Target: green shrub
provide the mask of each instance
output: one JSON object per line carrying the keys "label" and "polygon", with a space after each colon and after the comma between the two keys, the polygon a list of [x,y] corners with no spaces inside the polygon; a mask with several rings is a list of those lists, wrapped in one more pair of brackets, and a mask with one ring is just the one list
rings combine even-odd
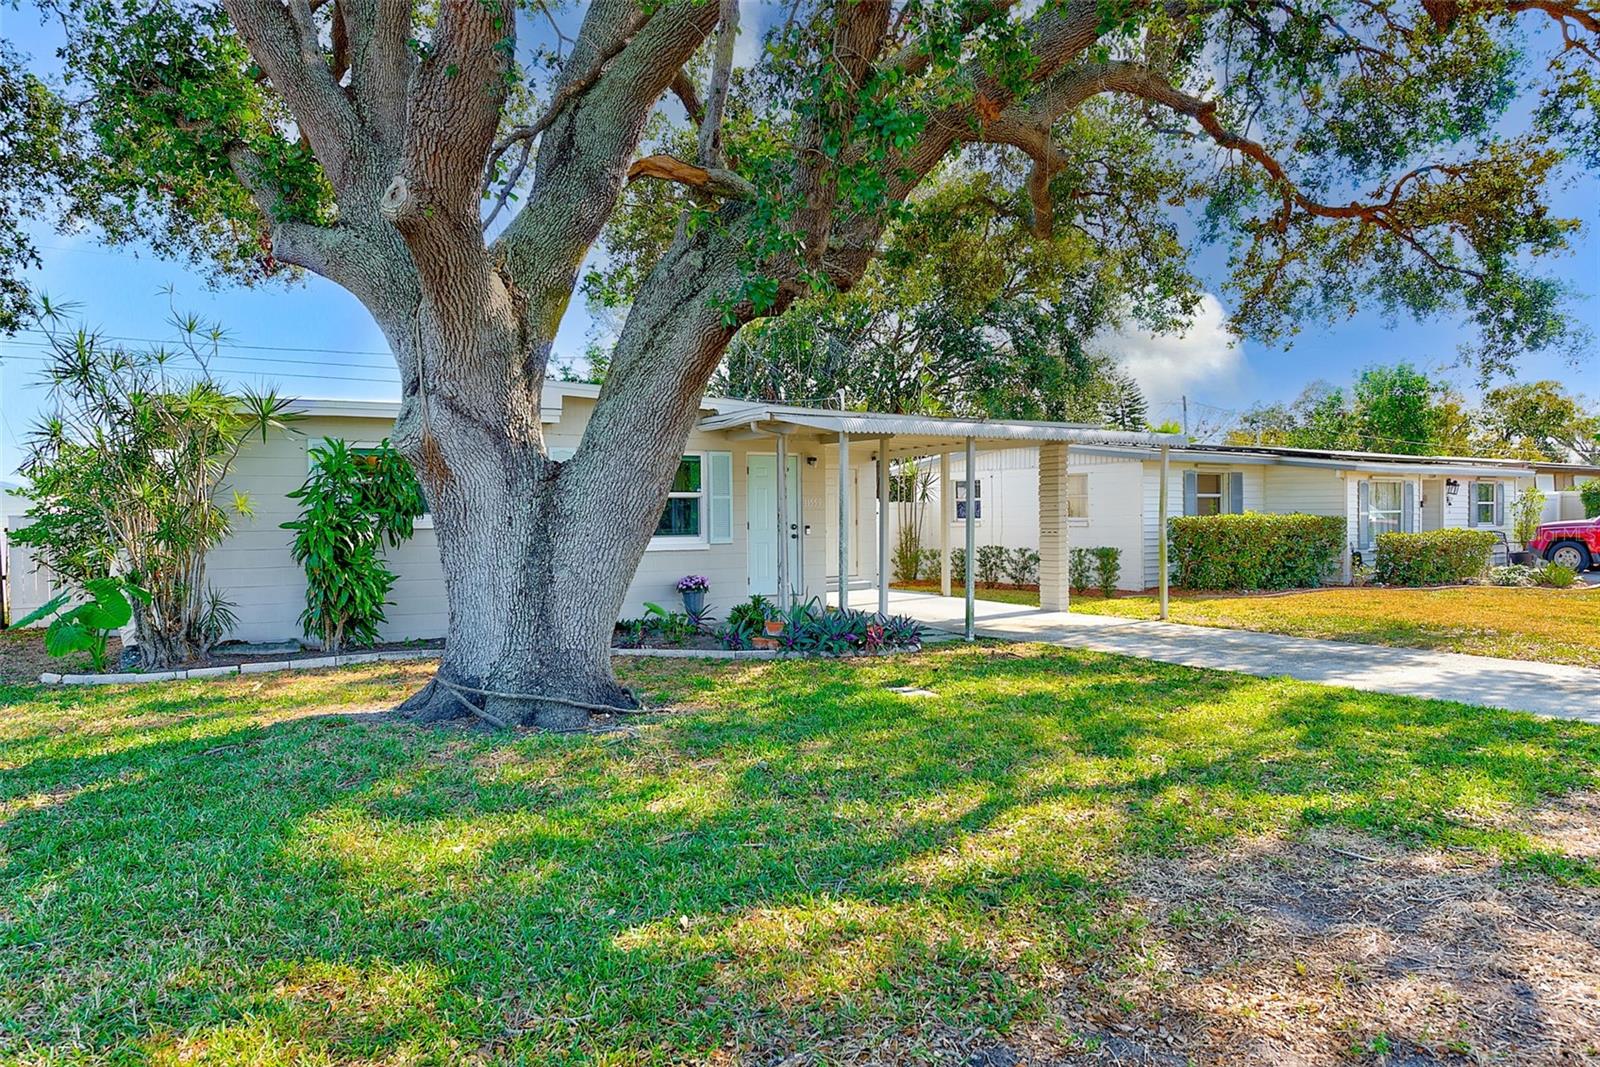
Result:
{"label": "green shrub", "polygon": [[1013,549],[1008,552],[1005,571],[1007,579],[1015,585],[1021,586],[1035,584],[1039,581],[1040,554],[1036,551],[1026,547]]}
{"label": "green shrub", "polygon": [[966,554],[964,548],[957,548],[952,550],[951,557],[951,564],[952,582],[964,586],[966,579]]}
{"label": "green shrub", "polygon": [[422,491],[408,462],[384,440],[374,449],[354,449],[340,439],[330,439],[308,450],[313,466],[303,486],[286,495],[301,504],[300,518],[280,525],[294,532],[290,556],[304,566],[306,577],[305,608],[299,618],[306,636],[319,638],[325,651],[339,652],[351,644],[368,645],[376,643],[385,614],[386,597],[398,577],[384,565],[382,547],[396,548],[412,536],[415,519],[427,510]]}
{"label": "green shrub", "polygon": [[1535,537],[1540,526],[1546,497],[1544,493],[1535,487],[1530,486],[1524,489],[1517,497],[1511,507],[1513,533],[1516,540],[1525,546]]}
{"label": "green shrub", "polygon": [[1441,529],[1416,533],[1385,533],[1378,537],[1375,579],[1384,585],[1413,586],[1455,583],[1482,577],[1487,570],[1496,538],[1491,531],[1465,529]]}
{"label": "green shrub", "polygon": [[1169,520],[1169,544],[1175,585],[1191,589],[1240,590],[1304,588],[1322,585],[1339,567],[1346,540],[1346,525],[1343,517],[1297,514],[1250,513],[1181,517]]}
{"label": "green shrub", "polygon": [[1109,599],[1115,595],[1120,574],[1120,548],[1103,546],[1091,550],[1094,561],[1095,584],[1104,598]]}
{"label": "green shrub", "polygon": [[1592,479],[1581,484],[1578,489],[1587,519],[1600,517],[1600,480]]}
{"label": "green shrub", "polygon": [[1086,593],[1092,583],[1093,563],[1093,553],[1087,548],[1070,548],[1069,553],[1069,581],[1072,594],[1081,596]]}
{"label": "green shrub", "polygon": [[1002,545],[984,545],[977,548],[976,578],[979,583],[990,586],[999,584],[1005,572],[1007,562],[1008,550]]}
{"label": "green shrub", "polygon": [[1572,568],[1559,564],[1552,564],[1545,565],[1539,573],[1539,578],[1542,584],[1554,588],[1567,588],[1573,585],[1577,579],[1577,572]]}
{"label": "green shrub", "polygon": [[913,526],[902,525],[898,531],[897,538],[892,557],[893,572],[900,582],[914,582],[923,576],[923,562],[926,556],[921,548],[919,531]]}

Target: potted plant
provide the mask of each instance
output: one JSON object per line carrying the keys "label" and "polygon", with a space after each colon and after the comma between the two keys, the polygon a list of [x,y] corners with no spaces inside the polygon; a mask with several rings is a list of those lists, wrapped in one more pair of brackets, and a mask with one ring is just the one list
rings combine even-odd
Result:
{"label": "potted plant", "polygon": [[1513,532],[1517,540],[1522,546],[1522,551],[1508,554],[1513,565],[1535,566],[1540,562],[1538,554],[1527,550],[1528,543],[1537,535],[1542,519],[1545,494],[1535,487],[1526,487],[1516,498],[1512,506]]}
{"label": "potted plant", "polygon": [[704,613],[705,596],[710,584],[704,576],[688,575],[678,580],[676,587],[682,597],[685,613],[693,617],[697,617]]}

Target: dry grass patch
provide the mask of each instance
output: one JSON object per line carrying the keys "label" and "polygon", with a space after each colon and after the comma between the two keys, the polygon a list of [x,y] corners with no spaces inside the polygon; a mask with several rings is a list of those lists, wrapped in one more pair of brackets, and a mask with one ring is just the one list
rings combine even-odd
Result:
{"label": "dry grass patch", "polygon": [[1431,849],[1408,850],[1367,836],[1323,831],[1298,840],[1267,838],[1138,865],[1125,880],[1128,910],[1146,923],[1129,948],[1149,966],[1067,990],[1057,1014],[1012,1047],[1033,1057],[1072,1053],[1085,1063],[1217,1063],[1315,1067],[1348,1064],[1583,1064],[1600,1062],[1600,890],[1557,887],[1540,879],[1515,876],[1479,856]]}

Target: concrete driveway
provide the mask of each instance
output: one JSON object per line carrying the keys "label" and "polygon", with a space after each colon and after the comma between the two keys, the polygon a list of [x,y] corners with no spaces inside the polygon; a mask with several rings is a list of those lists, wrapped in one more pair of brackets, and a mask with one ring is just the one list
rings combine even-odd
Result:
{"label": "concrete driveway", "polygon": [[[1127,619],[1104,615],[1046,612],[1033,608],[980,600],[976,604],[977,633],[985,637],[1049,643],[1196,667],[1233,671],[1263,677],[1283,677],[1374,692],[1451,701],[1600,724],[1600,669],[1364,644],[1327,641],[1247,631]],[[964,627],[964,600],[925,593],[890,591],[890,612],[914,617],[928,626],[959,633]],[[876,611],[876,590],[851,592],[851,606]]]}

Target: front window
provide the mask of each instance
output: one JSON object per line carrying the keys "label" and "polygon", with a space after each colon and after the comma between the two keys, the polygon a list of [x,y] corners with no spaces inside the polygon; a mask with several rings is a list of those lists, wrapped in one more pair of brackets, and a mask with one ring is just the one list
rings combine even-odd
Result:
{"label": "front window", "polygon": [[667,503],[655,532],[655,537],[682,538],[700,538],[702,534],[704,491],[702,456],[686,456],[681,460],[672,482]]}
{"label": "front window", "polygon": [[1087,474],[1067,475],[1066,482],[1066,496],[1067,517],[1073,519],[1084,519],[1088,517],[1088,497]]}
{"label": "front window", "polygon": [[1474,510],[1474,525],[1496,525],[1496,484],[1491,482],[1478,482],[1474,484],[1474,493],[1471,505]]}
{"label": "front window", "polygon": [[1223,510],[1224,477],[1222,473],[1207,473],[1201,472],[1196,474],[1195,514],[1201,516],[1212,516],[1221,514]]}
{"label": "front window", "polygon": [[[965,520],[967,513],[967,483],[963,480],[957,482],[955,486],[955,520]],[[974,479],[972,484],[974,501],[973,514],[974,521],[982,518],[982,479]]]}
{"label": "front window", "polygon": [[1377,481],[1371,483],[1369,502],[1369,530],[1367,543],[1375,546],[1378,535],[1402,531],[1403,496],[1401,483],[1396,481]]}

